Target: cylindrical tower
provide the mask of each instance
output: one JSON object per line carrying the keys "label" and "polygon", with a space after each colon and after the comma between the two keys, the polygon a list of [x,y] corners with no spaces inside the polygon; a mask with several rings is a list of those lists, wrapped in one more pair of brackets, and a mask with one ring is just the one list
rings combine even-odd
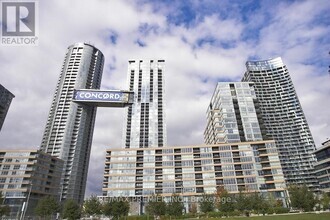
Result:
{"label": "cylindrical tower", "polygon": [[99,89],[100,87],[104,62],[104,57],[101,51],[89,44],[85,43],[76,43],[68,48],[56,88],[41,144],[41,150],[65,160],[62,181],[62,187],[61,200],[73,199],[80,203],[83,201],[85,191],[89,161],[96,111],[96,107],[90,106],[83,106],[73,102],[74,92],[75,89]]}

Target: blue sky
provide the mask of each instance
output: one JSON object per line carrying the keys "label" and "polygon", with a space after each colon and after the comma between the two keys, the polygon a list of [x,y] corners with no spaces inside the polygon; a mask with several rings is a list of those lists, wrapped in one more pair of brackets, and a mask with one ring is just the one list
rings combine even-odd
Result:
{"label": "blue sky", "polygon": [[[235,1],[213,0],[155,1],[113,0],[109,1],[99,0],[92,1],[84,0],[49,0],[39,2],[39,45],[35,47],[16,47],[0,46],[0,83],[14,93],[15,97],[0,135],[0,149],[36,148],[40,145],[42,133],[45,125],[53,94],[67,47],[76,42],[91,42],[105,54],[105,64],[101,88],[108,89],[127,89],[126,78],[128,59],[165,59],[166,63],[166,118],[169,145],[190,145],[202,143],[206,119],[205,113],[217,81],[239,81],[245,70],[246,60],[266,59],[281,56],[289,70],[317,146],[330,137],[329,97],[330,93],[328,68],[330,61],[330,4],[328,0],[273,1],[269,0],[257,1],[249,0]],[[121,147],[124,111],[120,109],[111,109],[99,108],[97,114],[87,188],[87,194],[101,194],[102,180],[106,148]]]}

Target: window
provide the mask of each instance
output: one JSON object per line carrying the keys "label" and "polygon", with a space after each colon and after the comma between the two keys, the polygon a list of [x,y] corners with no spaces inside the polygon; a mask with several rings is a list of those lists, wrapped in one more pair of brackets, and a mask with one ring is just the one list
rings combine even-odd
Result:
{"label": "window", "polygon": [[3,170],[9,170],[10,169],[10,165],[4,165],[3,168]]}
{"label": "window", "polygon": [[225,185],[230,184],[236,184],[236,179],[232,178],[228,178],[230,179],[224,179],[224,183]]}
{"label": "window", "polygon": [[10,184],[8,185],[8,189],[18,188],[18,185]]}

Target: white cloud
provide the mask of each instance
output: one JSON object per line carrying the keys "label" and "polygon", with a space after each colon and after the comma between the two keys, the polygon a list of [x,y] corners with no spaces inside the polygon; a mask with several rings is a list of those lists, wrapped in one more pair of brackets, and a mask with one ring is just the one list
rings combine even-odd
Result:
{"label": "white cloud", "polygon": [[238,40],[240,36],[243,29],[243,25],[236,20],[230,19],[222,20],[216,15],[211,15],[205,17],[202,21],[194,26],[191,26],[188,28],[182,26],[173,28],[176,30],[175,34],[184,37],[192,45],[197,45],[198,41],[203,39],[208,38],[214,39],[218,41],[234,41]]}
{"label": "white cloud", "polygon": [[[328,53],[329,39],[329,31],[324,24],[315,22],[315,18],[330,8],[326,1],[301,1],[276,5],[266,26],[262,25],[267,21],[259,21],[268,17],[269,11],[265,4],[249,18],[260,22],[254,27],[260,27],[255,34],[259,39],[242,40],[242,35],[247,33],[251,27],[248,19],[246,24],[238,17],[225,18],[213,14],[207,15],[202,19],[197,19],[187,27],[167,23],[167,13],[172,13],[175,6],[154,11],[150,4],[139,4],[134,1],[78,1],[52,0],[54,1],[39,1],[40,13],[40,41],[38,47],[0,47],[0,75],[1,83],[16,95],[0,135],[0,148],[31,148],[39,145],[49,109],[64,57],[66,48],[72,43],[84,41],[91,42],[105,54],[105,64],[102,83],[102,88],[126,88],[127,60],[139,58],[156,59],[161,58],[166,60],[166,80],[165,84],[166,94],[168,141],[169,145],[182,145],[199,144],[203,142],[203,134],[206,122],[205,112],[218,79],[226,79],[239,80],[244,73],[246,60],[250,57],[258,57],[265,59],[280,55],[288,66],[317,145],[328,137],[330,120],[327,111],[329,103],[325,102],[330,94],[328,83],[327,69],[314,62],[321,52],[321,60],[328,59],[322,53]],[[94,134],[87,189],[87,195],[100,192],[101,188],[106,148],[121,146],[124,109],[107,109],[99,108]],[[197,40],[214,37],[219,43],[196,45]],[[142,23],[156,28],[144,34],[139,31]],[[234,41],[230,48],[223,48],[221,42]],[[147,47],[140,47],[135,43],[137,39],[143,40]],[[111,43],[110,35],[115,33],[117,37],[116,45]],[[319,43],[319,39],[326,39],[324,44]],[[235,15],[241,15],[236,10]],[[198,9],[196,4],[193,8]]]}

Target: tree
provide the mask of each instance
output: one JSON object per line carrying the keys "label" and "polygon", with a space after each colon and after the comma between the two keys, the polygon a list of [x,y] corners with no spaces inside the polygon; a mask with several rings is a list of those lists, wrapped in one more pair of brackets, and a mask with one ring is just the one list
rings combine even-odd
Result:
{"label": "tree", "polygon": [[214,211],[214,199],[213,195],[207,194],[203,194],[203,195],[199,204],[200,206],[200,210],[204,213],[206,213]]}
{"label": "tree", "polygon": [[63,218],[69,219],[70,220],[74,220],[79,219],[81,214],[81,210],[79,204],[75,201],[71,199],[69,199],[64,203],[63,212]]}
{"label": "tree", "polygon": [[291,201],[291,205],[293,208],[300,209],[304,211],[312,211],[317,202],[313,194],[314,193],[310,191],[306,185],[300,186],[294,185],[292,185],[288,188]]}
{"label": "tree", "polygon": [[60,211],[60,206],[58,202],[54,197],[50,196],[48,196],[41,198],[38,202],[36,208],[34,209],[36,215],[41,217],[43,218],[47,218],[55,214]]}
{"label": "tree", "polygon": [[220,212],[222,212],[227,216],[228,216],[230,212],[234,211],[235,208],[234,203],[234,197],[228,193],[228,191],[223,187],[225,186],[218,186],[215,195],[216,199],[216,203],[215,204],[217,208]]}
{"label": "tree", "polygon": [[256,212],[254,213],[260,214],[258,213],[266,214],[270,206],[268,200],[267,200],[260,194],[256,192],[250,195],[249,194],[249,199],[248,199],[251,204],[251,208]]}
{"label": "tree", "polygon": [[298,186],[296,185],[290,185],[288,188],[289,193],[291,202],[291,206],[294,208],[298,208],[300,209],[301,207],[300,202],[303,201],[303,196],[300,192],[300,190]]}
{"label": "tree", "polygon": [[193,202],[189,208],[189,213],[193,214],[195,216],[197,213],[197,205],[194,201],[194,204]]}
{"label": "tree", "polygon": [[0,207],[0,217],[5,216],[10,214],[10,207],[7,205],[0,205],[1,209]]}
{"label": "tree", "polygon": [[128,201],[124,198],[110,198],[110,200],[103,205],[103,214],[109,217],[113,217],[114,219],[118,219],[122,216],[127,216],[129,211],[130,206]]}
{"label": "tree", "polygon": [[150,198],[146,207],[146,210],[149,215],[153,215],[157,217],[163,215],[165,215],[166,211],[166,203],[163,198],[163,197],[159,195],[155,195]]}
{"label": "tree", "polygon": [[250,196],[245,193],[244,193],[241,191],[239,191],[239,193],[236,197],[236,207],[241,213],[247,215],[245,216],[249,216],[252,209],[252,202]]}
{"label": "tree", "polygon": [[167,205],[167,214],[169,214],[171,216],[181,216],[183,212],[184,206],[182,200],[179,195],[173,193],[170,199],[170,200]]}
{"label": "tree", "polygon": [[8,215],[10,213],[10,209],[8,205],[4,205],[4,200],[2,192],[0,192],[0,217],[5,216],[3,215]]}
{"label": "tree", "polygon": [[326,193],[324,193],[323,192],[322,197],[320,200],[321,205],[323,206],[323,210],[325,210],[329,209],[330,205],[330,198],[328,194]]}
{"label": "tree", "polygon": [[84,202],[83,209],[84,214],[91,215],[98,215],[102,213],[102,205],[98,198],[97,197],[92,195],[91,197]]}

